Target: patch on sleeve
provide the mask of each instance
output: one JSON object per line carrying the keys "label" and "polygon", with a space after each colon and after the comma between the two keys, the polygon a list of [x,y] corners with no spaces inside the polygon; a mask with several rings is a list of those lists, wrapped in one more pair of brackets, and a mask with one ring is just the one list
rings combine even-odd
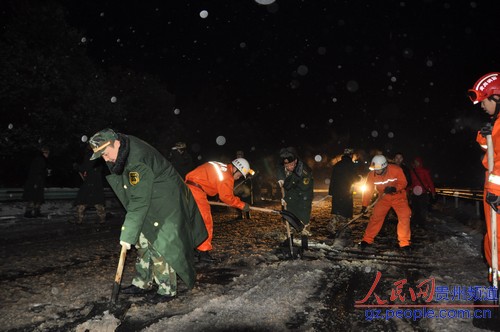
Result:
{"label": "patch on sleeve", "polygon": [[310,179],[308,178],[304,178],[303,180],[303,184],[306,185],[308,185],[310,181]]}
{"label": "patch on sleeve", "polygon": [[137,185],[140,181],[140,177],[138,172],[130,172],[129,175],[129,181],[132,186],[133,186]]}

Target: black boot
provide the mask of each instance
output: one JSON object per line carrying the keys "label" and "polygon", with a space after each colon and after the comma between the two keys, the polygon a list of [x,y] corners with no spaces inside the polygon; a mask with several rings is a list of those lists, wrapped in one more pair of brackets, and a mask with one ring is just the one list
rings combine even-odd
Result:
{"label": "black boot", "polygon": [[26,209],[24,216],[26,218],[35,218],[34,214],[34,210]]}
{"label": "black boot", "polygon": [[40,209],[35,209],[33,213],[35,219],[36,218],[43,217],[43,216],[40,211]]}
{"label": "black boot", "polygon": [[212,263],[216,261],[216,259],[212,257],[208,251],[199,251],[199,261],[202,262],[208,263]]}
{"label": "black boot", "polygon": [[123,294],[132,295],[142,295],[147,294],[155,290],[153,289],[146,289],[140,288],[132,284],[128,286],[121,289],[121,293]]}

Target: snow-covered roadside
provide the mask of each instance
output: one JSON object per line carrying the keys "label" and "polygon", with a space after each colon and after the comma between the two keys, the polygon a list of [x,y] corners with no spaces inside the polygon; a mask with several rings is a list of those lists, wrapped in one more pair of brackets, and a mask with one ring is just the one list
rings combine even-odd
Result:
{"label": "snow-covered roadside", "polygon": [[[198,280],[192,291],[181,290],[178,297],[171,302],[152,305],[142,303],[140,298],[127,298],[133,303],[121,323],[108,312],[82,320],[92,308],[89,304],[108,301],[117,261],[120,218],[110,220],[109,228],[97,230],[91,220],[72,234],[68,229],[62,238],[3,244],[0,271],[4,277],[0,285],[2,295],[0,313],[4,320],[4,331],[98,331],[291,331],[330,331],[334,330],[393,331],[485,331],[474,327],[471,319],[422,319],[416,322],[409,319],[367,320],[362,309],[354,308],[354,302],[363,298],[367,293],[378,270],[383,274],[377,293],[385,298],[389,298],[395,281],[407,278],[411,285],[431,277],[441,286],[487,286],[486,269],[481,257],[481,243],[484,221],[465,210],[460,211],[460,219],[453,208],[442,206],[433,215],[427,231],[419,231],[414,234],[415,250],[413,258],[407,260],[396,257],[393,263],[388,259],[364,259],[357,256],[345,256],[334,245],[334,240],[328,237],[327,227],[330,204],[326,201],[314,206],[311,242],[311,248],[299,260],[283,260],[277,245],[283,240],[284,228],[279,219],[266,214],[253,214],[251,220],[233,221],[236,214],[232,209],[215,209],[215,254],[222,261],[209,266],[197,264]],[[60,217],[44,221],[43,227],[63,228],[72,227],[63,218],[71,212],[59,210]],[[353,224],[351,238],[346,242],[349,246],[359,239],[366,224],[366,220]],[[134,252],[130,251],[122,284],[127,285],[133,275]],[[376,241],[381,244],[396,238],[389,222]],[[25,225],[27,233],[32,226],[20,221],[3,229],[8,230]],[[119,302],[127,301],[126,297],[120,296]]]}

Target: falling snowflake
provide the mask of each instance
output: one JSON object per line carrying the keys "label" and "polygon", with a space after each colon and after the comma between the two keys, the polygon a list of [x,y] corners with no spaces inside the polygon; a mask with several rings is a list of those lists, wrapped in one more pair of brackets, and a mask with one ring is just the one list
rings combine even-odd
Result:
{"label": "falling snowflake", "polygon": [[255,2],[261,5],[269,5],[274,3],[276,1],[274,0],[255,0]]}
{"label": "falling snowflake", "polygon": [[226,142],[226,138],[223,136],[218,136],[216,139],[216,141],[217,145],[221,146],[225,144]]}
{"label": "falling snowflake", "polygon": [[201,18],[205,19],[206,18],[208,17],[208,11],[204,10],[202,10],[199,14]]}
{"label": "falling snowflake", "polygon": [[297,73],[302,76],[305,76],[308,72],[308,67],[304,65],[300,65],[297,69]]}
{"label": "falling snowflake", "polygon": [[351,81],[348,81],[346,87],[349,92],[355,92],[359,89],[359,85],[357,81],[353,80],[349,80]]}

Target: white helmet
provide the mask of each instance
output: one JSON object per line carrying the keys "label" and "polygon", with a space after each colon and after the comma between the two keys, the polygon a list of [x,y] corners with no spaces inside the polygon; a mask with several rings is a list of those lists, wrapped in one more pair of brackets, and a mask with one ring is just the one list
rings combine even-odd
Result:
{"label": "white helmet", "polygon": [[388,163],[387,164],[387,159],[382,155],[378,155],[374,156],[371,162],[371,164],[369,168],[371,170],[381,170],[387,167]]}
{"label": "white helmet", "polygon": [[246,159],[242,158],[236,158],[236,159],[232,161],[232,165],[234,165],[238,171],[240,171],[246,179],[247,174],[253,174],[253,170],[250,169],[250,167],[249,163]]}

